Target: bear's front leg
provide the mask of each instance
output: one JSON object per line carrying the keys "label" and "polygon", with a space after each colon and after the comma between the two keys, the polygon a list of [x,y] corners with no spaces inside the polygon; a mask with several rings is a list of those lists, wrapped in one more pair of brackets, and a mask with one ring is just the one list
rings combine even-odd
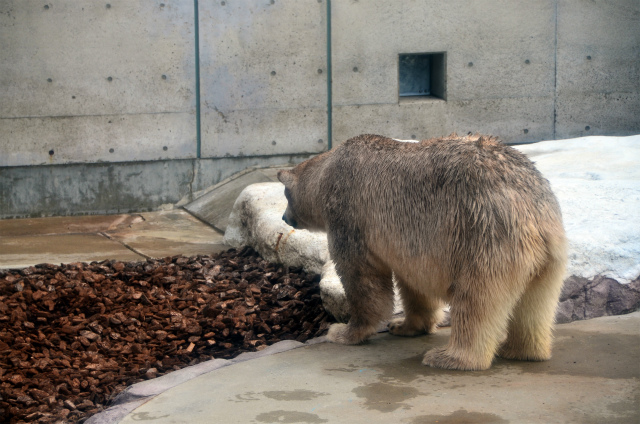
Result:
{"label": "bear's front leg", "polygon": [[332,342],[342,344],[358,344],[363,342],[376,332],[378,324],[384,319],[388,318],[393,313],[393,285],[390,272],[377,272],[373,270],[353,270],[340,265],[340,261],[335,261],[337,270],[343,284],[351,317],[348,324],[334,324],[329,328],[327,339]]}

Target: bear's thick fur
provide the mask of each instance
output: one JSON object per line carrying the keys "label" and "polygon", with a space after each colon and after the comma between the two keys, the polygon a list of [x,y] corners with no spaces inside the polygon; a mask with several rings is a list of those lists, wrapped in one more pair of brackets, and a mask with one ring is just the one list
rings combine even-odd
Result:
{"label": "bear's thick fur", "polygon": [[343,284],[351,314],[349,324],[332,324],[328,334],[329,341],[346,344],[361,343],[374,333],[379,322],[391,316],[393,304],[392,272],[396,278],[406,317],[389,323],[389,331],[394,335],[409,336],[434,332],[443,315],[442,308],[448,302],[451,308],[451,336],[447,346],[433,349],[425,354],[423,364],[435,367],[465,370],[481,370],[489,368],[496,353],[503,358],[526,360],[546,360],[551,356],[552,327],[566,267],[566,242],[559,205],[547,181],[524,155],[489,136],[453,136],[408,143],[374,135],[360,135],[279,175],[289,203],[284,218],[290,225],[327,232],[330,253]]}

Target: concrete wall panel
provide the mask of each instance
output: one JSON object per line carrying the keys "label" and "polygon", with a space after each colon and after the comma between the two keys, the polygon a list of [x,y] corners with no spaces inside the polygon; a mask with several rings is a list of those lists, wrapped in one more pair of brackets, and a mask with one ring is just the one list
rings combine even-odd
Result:
{"label": "concrete wall panel", "polygon": [[0,218],[13,217],[63,215],[103,213],[123,213],[150,210],[162,204],[175,202],[188,193],[193,176],[193,163],[189,160],[175,160],[138,163],[74,164],[60,166],[39,166],[0,168]]}
{"label": "concrete wall panel", "polygon": [[[194,11],[192,2],[135,0],[111,0],[107,2],[92,2],[72,0],[41,1],[31,0],[5,0],[0,3],[0,115],[4,127],[13,130],[10,140],[4,131],[0,133],[0,156],[11,156],[14,160],[3,159],[2,163],[24,165],[42,163],[41,152],[54,148],[69,151],[61,160],[68,162],[90,162],[96,159],[83,151],[99,151],[109,146],[128,146],[128,156],[98,155],[98,160],[144,160],[157,158],[156,149],[177,144],[170,132],[183,132],[190,125],[193,129],[180,143],[194,144],[189,151],[183,146],[173,149],[174,158],[194,156],[195,150],[195,63]],[[92,117],[85,122],[62,127],[55,121],[62,117]],[[7,118],[52,118],[50,124],[22,120],[6,123]],[[138,130],[149,126],[149,121],[157,121],[160,128],[141,137]],[[148,114],[173,114],[166,124]],[[69,141],[69,145],[49,146],[52,139]],[[7,151],[8,147],[17,145],[20,151]],[[27,161],[15,163],[17,156]],[[118,119],[126,114],[127,119]]]}
{"label": "concrete wall panel", "polygon": [[[333,134],[335,147],[350,138],[364,133],[375,134],[402,139],[423,139],[442,134],[448,132],[450,123],[447,112],[447,104],[443,101],[433,101],[429,102],[422,102],[406,107],[397,104],[373,105],[339,106],[334,107]],[[426,115],[427,119],[423,119]]]}
{"label": "concrete wall panel", "polygon": [[326,3],[316,0],[276,0],[272,1],[238,0],[225,1],[201,0],[199,4],[202,117],[202,154],[207,157],[276,154],[300,152],[319,152],[326,148],[326,143],[317,143],[319,139],[327,140],[326,23]]}
{"label": "concrete wall panel", "polygon": [[398,102],[398,53],[447,52],[447,86],[448,100],[507,97],[543,97],[552,95],[554,78],[554,7],[552,1],[492,1],[487,0],[472,2],[460,0],[441,2],[430,0],[413,0],[398,2],[379,0],[358,1],[346,0],[334,0],[332,18],[333,62],[334,74],[333,96],[335,105],[372,104],[389,104]]}
{"label": "concrete wall panel", "polygon": [[570,93],[559,96],[557,100],[557,109],[556,138],[560,139],[593,135],[611,135],[620,136],[640,134],[640,92],[628,93],[613,92],[615,93]]}
{"label": "concrete wall panel", "polygon": [[203,157],[217,157],[267,155],[284,155],[292,153],[317,153],[327,149],[327,116],[326,109],[316,108],[309,109],[261,109],[233,110],[225,113],[208,111],[203,113],[203,127],[202,131],[203,147]]}
{"label": "concrete wall panel", "polygon": [[545,98],[529,98],[484,99],[451,101],[434,100],[430,101],[403,102],[399,104],[379,105],[342,106],[334,108],[334,146],[352,137],[364,133],[374,133],[400,139],[424,139],[448,134],[454,132],[465,134],[469,132],[500,135],[505,142],[532,142],[553,138],[553,100]]}
{"label": "concrete wall panel", "polygon": [[57,166],[28,166],[0,168],[0,219],[64,215],[127,213],[159,209],[161,205],[193,200],[193,195],[249,167],[277,165],[294,165],[310,157],[306,155],[293,155],[284,157],[269,157],[175,160],[115,163],[73,164]]}
{"label": "concrete wall panel", "polygon": [[558,138],[586,135],[627,135],[640,133],[640,3],[636,0],[621,0],[605,2],[586,2],[579,0],[558,1],[557,83],[558,109],[556,128]]}
{"label": "concrete wall panel", "polygon": [[485,134],[494,134],[500,137],[505,143],[528,143],[553,139],[554,135],[553,120],[553,99],[545,97],[534,97],[484,99],[464,100],[451,102],[448,115],[453,129],[460,134],[464,134],[468,132],[477,132]]}
{"label": "concrete wall panel", "polygon": [[0,138],[2,142],[0,149],[0,166],[47,165],[81,162],[82,163],[136,161],[195,157],[195,121],[191,113],[160,113],[154,114],[75,116],[0,119]]}

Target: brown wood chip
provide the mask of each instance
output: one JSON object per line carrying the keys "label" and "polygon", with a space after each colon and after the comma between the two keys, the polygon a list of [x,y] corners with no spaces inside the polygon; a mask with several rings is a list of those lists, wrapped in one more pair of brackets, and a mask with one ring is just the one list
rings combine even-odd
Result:
{"label": "brown wood chip", "polygon": [[0,423],[36,422],[40,423],[81,422],[108,406],[110,401],[129,385],[213,358],[232,358],[243,352],[261,350],[278,341],[288,339],[303,341],[326,332],[330,321],[321,304],[317,276],[265,262],[250,247],[239,250],[232,249],[214,256],[175,257],[138,263],[113,261],[56,265],[44,264],[20,270],[0,270]]}

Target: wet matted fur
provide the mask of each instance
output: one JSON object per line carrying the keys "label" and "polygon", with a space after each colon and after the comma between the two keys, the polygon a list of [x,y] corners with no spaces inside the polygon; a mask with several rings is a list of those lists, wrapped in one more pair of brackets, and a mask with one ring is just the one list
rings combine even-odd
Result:
{"label": "wet matted fur", "polygon": [[422,363],[434,367],[467,370],[489,369],[495,355],[519,360],[546,360],[551,356],[552,327],[566,267],[566,240],[559,206],[549,184],[527,157],[490,136],[453,136],[407,143],[376,135],[360,135],[279,175],[289,203],[283,219],[296,227],[327,231],[330,253],[344,287],[351,314],[349,324],[332,324],[328,334],[330,341],[346,344],[358,344],[374,333],[378,323],[391,316],[393,305],[392,272],[395,276],[407,318],[390,322],[389,331],[394,335],[411,336],[434,332],[442,317],[442,308],[447,302],[451,308],[451,336],[447,345],[427,352]]}

